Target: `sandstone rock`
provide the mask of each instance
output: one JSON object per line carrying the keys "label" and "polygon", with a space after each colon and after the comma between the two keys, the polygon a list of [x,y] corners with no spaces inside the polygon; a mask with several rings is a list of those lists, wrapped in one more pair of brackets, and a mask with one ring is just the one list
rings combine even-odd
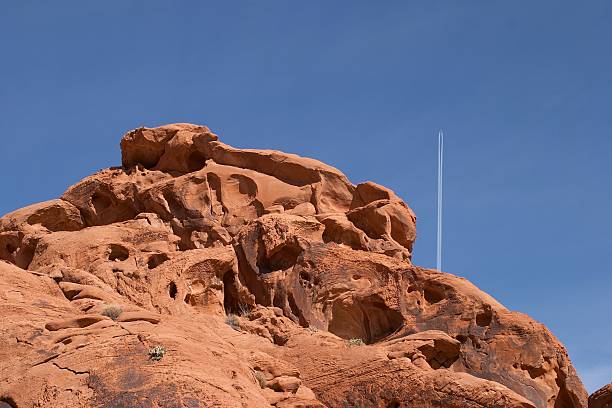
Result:
{"label": "sandstone rock", "polygon": [[375,201],[386,200],[396,202],[403,202],[394,192],[387,188],[370,181],[361,183],[356,186],[355,191],[351,205],[351,209],[362,207],[367,205]]}
{"label": "sandstone rock", "polygon": [[139,164],[148,169],[159,168],[166,171],[171,170],[189,172],[200,169],[194,169],[196,162],[203,166],[204,162],[199,162],[196,157],[189,157],[193,150],[193,136],[197,134],[204,134],[214,140],[218,139],[207,127],[187,124],[174,124],[151,129],[147,128],[139,128],[127,133],[121,141],[122,162],[125,167],[131,167]]}
{"label": "sandstone rock", "polygon": [[61,231],[77,231],[85,226],[78,209],[66,201],[60,200],[50,200],[20,209],[6,215],[0,219],[0,259],[6,260],[24,268],[28,267],[32,259],[40,237],[50,232]]}
{"label": "sandstone rock", "polygon": [[443,332],[435,330],[428,330],[387,342],[389,351],[388,356],[391,359],[404,357],[409,358],[413,361],[423,358],[431,368],[436,369],[443,367],[448,368],[452,366],[459,357],[460,353],[460,342]]}
{"label": "sandstone rock", "polygon": [[51,331],[55,331],[68,328],[81,328],[93,325],[93,324],[103,320],[108,319],[106,317],[97,315],[84,315],[77,318],[66,319],[59,321],[50,322],[45,325],[45,329]]}
{"label": "sandstone rock", "polygon": [[296,393],[301,384],[301,380],[298,378],[290,376],[280,376],[274,378],[268,382],[268,387],[276,391]]}
{"label": "sandstone rock", "polygon": [[295,397],[304,400],[308,400],[315,401],[318,399],[317,398],[313,391],[307,387],[301,385],[298,389],[295,394]]}
{"label": "sandstone rock", "polygon": [[356,227],[361,229],[370,237],[376,239],[384,239],[396,242],[403,247],[412,250],[412,243],[416,236],[416,231],[414,227],[415,218],[404,204],[387,200],[380,200],[369,203],[365,206],[356,208],[347,213],[347,217]]}
{"label": "sandstone rock", "polygon": [[118,322],[126,322],[141,321],[145,321],[153,324],[157,324],[161,321],[161,317],[159,315],[146,311],[130,311],[121,313],[117,319]]}
{"label": "sandstone rock", "polygon": [[372,249],[369,245],[369,240],[367,236],[363,231],[359,229],[350,221],[343,212],[338,214],[325,214],[318,217],[319,220],[325,227],[322,238],[323,238],[324,242],[334,242],[339,244],[343,244],[355,250],[365,250]]}
{"label": "sandstone rock", "polygon": [[[332,407],[346,405],[368,407],[503,407],[569,408],[586,406],[588,397],[563,347],[544,326],[521,314],[512,312],[462,278],[415,266],[410,262],[416,231],[414,213],[393,191],[369,181],[354,187],[340,171],[315,160],[271,150],[238,149],[225,145],[205,126],[176,124],[153,128],[139,128],[122,138],[122,167],[103,170],[73,185],[58,199],[30,206],[0,217],[0,401],[20,408],[39,406],[109,406]],[[609,394],[604,390],[591,396],[591,404],[602,404]],[[158,345],[165,350],[159,358],[149,359],[149,351]]]}
{"label": "sandstone rock", "polygon": [[588,408],[612,408],[612,383],[603,387],[595,392],[589,397],[588,404]]}
{"label": "sandstone rock", "polygon": [[14,230],[25,224],[30,225],[34,225],[38,224],[50,231],[75,231],[83,228],[84,224],[80,214],[77,208],[66,201],[57,199],[31,205],[15,211],[4,216],[0,223],[0,231],[7,231]]}
{"label": "sandstone rock", "polygon": [[299,398],[300,397],[290,397],[280,402],[275,406],[278,408],[321,408],[326,406],[315,400]]}
{"label": "sandstone rock", "polygon": [[248,361],[256,371],[262,372],[268,381],[278,377],[299,377],[299,371],[290,364],[282,360],[273,357],[263,352],[255,352],[249,357]]}
{"label": "sandstone rock", "polygon": [[[35,275],[0,261],[0,313],[3,317],[0,348],[0,397],[18,407],[54,406],[72,407],[129,406],[137,407],[156,406],[241,406],[268,407],[266,400],[261,396],[259,386],[253,383],[250,368],[245,365],[240,352],[235,350],[228,340],[216,333],[225,330],[223,323],[196,316],[194,320],[174,319],[154,325],[148,324],[126,328],[106,318],[107,325],[101,326],[97,323],[83,328],[68,328],[50,332],[44,328],[48,323],[62,319],[81,319],[83,315],[62,293],[51,279]],[[148,350],[159,343],[167,349],[164,357],[157,364],[148,359]]]}

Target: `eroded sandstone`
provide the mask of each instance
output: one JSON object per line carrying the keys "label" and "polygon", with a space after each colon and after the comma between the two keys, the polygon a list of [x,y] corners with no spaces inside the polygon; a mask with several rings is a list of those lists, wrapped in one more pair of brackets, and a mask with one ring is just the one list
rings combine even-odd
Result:
{"label": "eroded sandstone", "polygon": [[[276,151],[239,149],[223,144],[208,127],[176,123],[158,128],[140,128],[126,134],[121,141],[122,167],[103,170],[70,187],[60,199],[33,205],[0,218],[0,310],[3,320],[0,336],[0,401],[13,407],[60,406],[208,407],[339,407],[517,407],[560,408],[587,407],[587,396],[564,348],[545,327],[522,314],[510,311],[463,278],[413,265],[410,260],[416,233],[416,216],[393,191],[371,182],[353,185],[341,172],[318,161]],[[165,354],[152,360],[150,353],[155,346],[163,347]],[[604,396],[591,397],[598,408]]]}
{"label": "eroded sandstone", "polygon": [[593,393],[589,398],[589,403],[588,408],[612,408],[612,383],[610,383]]}

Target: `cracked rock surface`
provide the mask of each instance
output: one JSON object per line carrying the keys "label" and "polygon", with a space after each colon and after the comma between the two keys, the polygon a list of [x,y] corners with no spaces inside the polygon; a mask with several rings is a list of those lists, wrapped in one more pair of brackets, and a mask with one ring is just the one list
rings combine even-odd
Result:
{"label": "cracked rock surface", "polygon": [[[372,182],[353,185],[340,171],[319,161],[277,151],[238,149],[224,144],[206,126],[175,124],[154,128],[140,128],[127,133],[121,140],[122,166],[101,171],[72,186],[58,199],[32,205],[0,217],[0,407],[377,407],[468,407],[564,408],[587,407],[587,394],[563,347],[544,325],[508,309],[467,281],[447,273],[421,268],[410,263],[416,234],[416,216],[393,191]],[[605,390],[591,400],[603,407],[609,392]]]}

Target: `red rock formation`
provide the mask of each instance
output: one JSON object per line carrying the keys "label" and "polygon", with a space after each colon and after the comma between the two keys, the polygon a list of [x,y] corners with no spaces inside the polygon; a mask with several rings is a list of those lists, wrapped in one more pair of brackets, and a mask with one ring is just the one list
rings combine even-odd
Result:
{"label": "red rock formation", "polygon": [[127,133],[121,141],[123,166],[96,173],[69,188],[61,198],[27,207],[0,218],[0,312],[0,402],[13,407],[63,406],[164,407],[267,407],[511,407],[566,408],[587,406],[587,395],[563,347],[544,326],[519,313],[511,312],[461,277],[414,266],[410,261],[416,233],[414,212],[390,190],[370,182],[353,186],[341,172],[320,162],[276,151],[237,149],[223,144],[208,128],[183,123],[151,129],[143,128]]}
{"label": "red rock formation", "polygon": [[611,383],[594,392],[589,398],[588,403],[588,408],[612,408],[612,383]]}

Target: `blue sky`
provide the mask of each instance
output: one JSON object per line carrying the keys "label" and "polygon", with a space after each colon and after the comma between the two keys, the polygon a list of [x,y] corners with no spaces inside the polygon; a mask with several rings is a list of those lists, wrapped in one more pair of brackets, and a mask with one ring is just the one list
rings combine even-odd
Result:
{"label": "blue sky", "polygon": [[525,312],[547,325],[564,343],[590,391],[612,380],[611,320],[612,250],[612,3],[607,0],[581,1],[384,1],[290,1],[178,2],[111,0],[100,2],[5,2],[0,13],[1,78],[0,97],[1,177],[0,213],[59,196],[67,187],[94,171],[120,163],[119,137],[130,128],[176,122],[207,124],[226,142],[239,147],[272,148],[317,158],[343,170],[355,183],[369,179],[393,188],[418,213],[418,234],[414,262],[428,267],[435,264],[435,182],[437,128],[445,129],[446,143],[444,270],[469,279],[513,310]]}

